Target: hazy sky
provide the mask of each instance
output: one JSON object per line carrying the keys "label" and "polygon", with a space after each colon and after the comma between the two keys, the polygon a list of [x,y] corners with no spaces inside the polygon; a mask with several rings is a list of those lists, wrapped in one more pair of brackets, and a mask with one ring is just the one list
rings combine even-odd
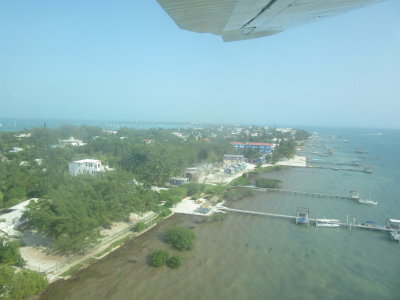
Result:
{"label": "hazy sky", "polygon": [[30,1],[0,1],[0,117],[131,120],[142,121],[187,121],[229,123],[319,125],[329,126],[400,127],[400,0],[389,0],[338,16],[298,27],[273,36],[245,41],[224,43],[220,37],[209,34],[199,34],[179,29],[155,0],[86,1]]}

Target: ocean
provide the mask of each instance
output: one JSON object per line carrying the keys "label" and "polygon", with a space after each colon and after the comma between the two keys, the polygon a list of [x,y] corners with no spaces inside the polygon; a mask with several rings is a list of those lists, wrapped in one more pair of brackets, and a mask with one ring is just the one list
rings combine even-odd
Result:
{"label": "ocean", "polygon": [[0,118],[0,132],[20,131],[26,129],[47,127],[48,128],[54,128],[66,125],[81,126],[95,126],[110,130],[118,130],[122,128],[145,129],[157,129],[161,128],[165,129],[180,128],[195,128],[199,127],[212,126],[212,125],[198,123],[184,122],[145,122],[101,120],[72,120],[64,119],[66,120],[56,119],[29,119],[23,118],[19,119],[11,118]]}
{"label": "ocean", "polygon": [[[332,228],[298,225],[292,221],[256,216],[228,213],[224,221],[211,223],[198,223],[198,218],[193,216],[174,216],[166,220],[149,232],[135,239],[70,279],[53,283],[38,299],[83,299],[87,300],[170,299],[275,299],[279,300],[344,299],[400,299],[400,243],[391,241],[388,233],[358,229]],[[339,219],[343,221],[355,219],[357,223],[372,220],[384,226],[387,218],[400,218],[400,130],[332,129],[313,129],[320,133],[319,137],[310,141],[302,152],[311,159],[321,159],[324,167],[353,168],[361,170],[366,164],[373,170],[372,174],[356,171],[335,170],[320,168],[292,168],[266,173],[263,177],[282,180],[282,188],[286,189],[347,196],[350,190],[358,190],[361,197],[378,201],[378,205],[365,205],[343,199],[307,197],[297,195],[269,192],[257,192],[255,196],[225,205],[241,209],[295,215],[298,207],[308,208],[312,218],[322,217]],[[181,225],[191,227],[197,236],[195,249],[178,254],[183,257],[183,264],[177,271],[166,267],[156,268],[148,266],[148,254],[157,249],[166,249],[175,254],[162,240],[162,234],[170,225]],[[334,163],[347,163],[355,160],[360,161],[360,167],[343,166]],[[356,148],[360,148],[369,153],[355,153]],[[328,149],[332,149],[332,155],[324,156]]]}

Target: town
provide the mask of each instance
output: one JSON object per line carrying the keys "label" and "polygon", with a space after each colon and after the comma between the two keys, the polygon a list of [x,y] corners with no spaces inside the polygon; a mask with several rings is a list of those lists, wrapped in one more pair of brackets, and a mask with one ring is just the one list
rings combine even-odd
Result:
{"label": "town", "polygon": [[[199,128],[137,130],[126,128],[107,130],[90,126],[50,128],[45,126],[17,132],[0,132],[0,204],[2,209],[0,213],[0,233],[3,247],[1,251],[13,255],[0,255],[2,267],[12,266],[24,268],[26,274],[44,274],[50,281],[67,276],[70,267],[94,257],[100,258],[125,240],[152,226],[175,212],[180,212],[208,216],[216,210],[217,205],[233,196],[226,189],[226,185],[234,180],[241,180],[241,175],[259,168],[272,166],[280,161],[291,158],[294,165],[305,166],[305,158],[295,158],[296,151],[309,136],[308,132],[287,128],[228,126],[206,126]],[[45,286],[46,278],[36,277],[42,283],[37,286]]]}

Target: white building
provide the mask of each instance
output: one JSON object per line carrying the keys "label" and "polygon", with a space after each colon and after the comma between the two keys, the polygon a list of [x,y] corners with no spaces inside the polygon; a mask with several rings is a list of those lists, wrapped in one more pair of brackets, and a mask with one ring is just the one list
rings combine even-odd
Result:
{"label": "white building", "polygon": [[103,166],[100,160],[90,159],[83,159],[85,160],[80,160],[69,163],[69,174],[75,176],[81,174],[90,174],[94,175],[100,172],[103,172],[107,170],[112,170],[114,169],[107,167],[109,166]]}
{"label": "white building", "polygon": [[87,144],[82,142],[84,141],[77,139],[73,138],[75,137],[70,137],[66,140],[59,140],[59,144],[61,147],[70,146],[83,146]]}
{"label": "white building", "polygon": [[13,135],[18,138],[24,138],[32,136],[31,135],[31,133],[23,133],[18,135]]}
{"label": "white building", "polygon": [[23,223],[21,217],[25,211],[28,204],[32,201],[37,201],[37,198],[32,198],[10,208],[4,210],[4,214],[0,214],[0,235],[6,235],[12,237],[19,236],[22,234],[17,231],[16,227]]}
{"label": "white building", "polygon": [[243,155],[235,155],[225,154],[223,157],[223,162],[224,166],[231,166],[243,163],[245,162],[245,159]]}
{"label": "white building", "polygon": [[15,153],[23,151],[23,148],[19,147],[14,147],[10,150],[8,151],[11,153]]}

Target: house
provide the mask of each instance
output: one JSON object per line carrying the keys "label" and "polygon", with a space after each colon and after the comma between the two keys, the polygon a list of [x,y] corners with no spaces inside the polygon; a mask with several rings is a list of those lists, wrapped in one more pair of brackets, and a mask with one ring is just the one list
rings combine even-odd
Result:
{"label": "house", "polygon": [[76,139],[74,137],[70,137],[66,140],[59,140],[59,144],[61,147],[70,146],[81,146],[86,145],[82,140]]}
{"label": "house", "polygon": [[226,166],[231,166],[243,163],[245,162],[245,159],[243,155],[235,155],[225,154],[223,157],[223,165]]}
{"label": "house", "polygon": [[262,143],[248,142],[244,143],[240,142],[230,142],[231,145],[236,149],[241,150],[239,149],[250,148],[256,150],[260,152],[266,153],[270,153],[273,149],[273,144],[269,143]]}
{"label": "house", "polygon": [[31,133],[23,133],[18,135],[13,135],[18,138],[24,138],[32,136],[31,135]]}
{"label": "house", "polygon": [[10,208],[3,210],[0,214],[0,235],[6,235],[10,237],[17,237],[22,234],[15,229],[24,222],[21,218],[26,209],[26,206],[32,201],[37,201],[37,198],[32,198]]}
{"label": "house", "polygon": [[170,184],[173,185],[177,186],[185,184],[189,182],[189,179],[188,178],[184,178],[172,177],[170,180]]}
{"label": "house", "polygon": [[15,153],[23,151],[23,148],[19,147],[14,147],[10,150],[8,151],[11,153]]}
{"label": "house", "polygon": [[69,163],[69,174],[73,176],[75,176],[81,174],[89,174],[94,175],[100,172],[103,172],[108,170],[112,170],[114,169],[107,167],[109,166],[103,166],[100,160],[90,159],[82,159],[84,160],[80,160]]}
{"label": "house", "polygon": [[186,168],[186,170],[184,172],[184,177],[189,179],[189,181],[197,181],[198,178],[200,174],[200,169],[198,168]]}

